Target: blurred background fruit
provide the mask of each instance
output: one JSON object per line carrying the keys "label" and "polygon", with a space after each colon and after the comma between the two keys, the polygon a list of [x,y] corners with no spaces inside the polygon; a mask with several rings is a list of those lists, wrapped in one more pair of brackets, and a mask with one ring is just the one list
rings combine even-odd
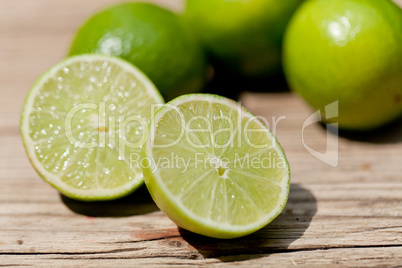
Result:
{"label": "blurred background fruit", "polygon": [[281,64],[281,49],[283,33],[291,16],[302,1],[303,0],[233,0],[229,1],[225,0],[187,0],[185,14],[185,18],[193,27],[213,61],[216,69],[225,69],[238,74],[248,77],[264,77],[279,71]]}
{"label": "blurred background fruit", "polygon": [[298,93],[315,109],[321,109],[325,106],[335,101],[339,101],[339,124],[340,128],[362,130],[378,127],[395,119],[402,114],[402,10],[389,0],[313,0],[305,3],[296,13],[290,23],[284,40],[284,59],[285,71],[291,88]]}
{"label": "blurred background fruit", "polygon": [[182,19],[172,12],[151,4],[141,3],[127,3],[114,6],[97,13],[86,22],[78,31],[71,47],[70,55],[88,53],[97,53],[118,56],[131,62],[143,71],[155,84],[165,98],[170,99],[182,94],[199,91],[205,82],[206,72],[206,61],[201,46]]}

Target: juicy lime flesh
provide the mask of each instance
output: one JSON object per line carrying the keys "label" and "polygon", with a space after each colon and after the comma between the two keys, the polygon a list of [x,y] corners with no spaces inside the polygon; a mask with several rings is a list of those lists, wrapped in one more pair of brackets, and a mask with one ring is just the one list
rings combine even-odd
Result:
{"label": "juicy lime flesh", "polygon": [[[270,222],[283,208],[287,198],[289,178],[289,168],[285,157],[274,137],[261,122],[234,102],[222,101],[215,102],[215,97],[200,98],[196,97],[194,99],[178,104],[176,109],[166,109],[161,116],[157,118],[152,150],[152,156],[154,163],[161,163],[163,159],[179,159],[177,163],[165,168],[161,165],[157,170],[155,177],[159,178],[159,182],[175,204],[192,217],[206,226],[214,226],[218,229],[227,230],[245,229],[237,233],[227,234],[222,237],[234,237],[242,235],[258,225],[258,229]],[[189,226],[184,222],[182,227],[199,233],[221,238],[219,234],[211,235],[210,231],[203,231]],[[187,125],[184,136],[180,138],[183,122]],[[264,167],[256,162],[264,160]],[[243,135],[247,126],[247,135]],[[168,216],[175,218],[167,212]],[[154,199],[158,202],[158,197]]]}
{"label": "juicy lime flesh", "polygon": [[133,120],[129,122],[130,116],[139,116],[148,122],[152,114],[149,104],[162,102],[161,98],[151,90],[151,94],[148,93],[149,89],[127,63],[107,57],[92,57],[84,56],[62,63],[45,74],[31,91],[26,103],[22,128],[26,148],[32,162],[41,175],[57,188],[69,196],[81,199],[107,199],[129,192],[142,182],[142,172],[138,167],[130,168],[129,161],[131,154],[139,154],[141,146],[126,146],[122,151],[119,145],[133,144],[139,141],[146,130],[138,121]]}

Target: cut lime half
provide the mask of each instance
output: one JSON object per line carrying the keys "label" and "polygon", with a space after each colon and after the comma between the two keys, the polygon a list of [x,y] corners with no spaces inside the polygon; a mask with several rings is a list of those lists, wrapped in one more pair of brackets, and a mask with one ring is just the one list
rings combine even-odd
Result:
{"label": "cut lime half", "polygon": [[149,79],[133,65],[117,58],[97,55],[82,55],[66,59],[50,69],[34,84],[29,93],[23,109],[21,123],[21,132],[26,152],[34,168],[45,180],[68,197],[85,201],[108,200],[118,198],[130,193],[143,183],[141,167],[132,164],[132,159],[139,158],[141,147],[146,141],[146,129],[154,110],[164,102],[158,91]]}
{"label": "cut lime half", "polygon": [[243,236],[259,230],[278,216],[285,206],[289,194],[290,171],[284,152],[274,136],[263,122],[236,102],[219,96],[206,94],[189,94],[174,99],[159,110],[151,121],[148,140],[142,151],[142,164],[146,185],[157,205],[179,226],[190,231],[215,238],[233,238]]}

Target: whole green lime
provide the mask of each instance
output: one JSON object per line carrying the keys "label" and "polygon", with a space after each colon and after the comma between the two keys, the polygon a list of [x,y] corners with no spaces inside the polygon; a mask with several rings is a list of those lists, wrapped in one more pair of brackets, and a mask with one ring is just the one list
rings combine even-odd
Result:
{"label": "whole green lime", "polygon": [[143,3],[126,3],[111,7],[96,14],[92,17],[79,29],[71,46],[70,55],[89,53],[97,53],[117,56],[125,59],[132,63],[142,70],[155,84],[164,96],[169,99],[184,93],[195,92],[201,89],[205,81],[206,73],[206,62],[203,50],[197,39],[180,17],[169,11],[155,5]]}
{"label": "whole green lime", "polygon": [[187,0],[185,17],[193,27],[206,49],[217,65],[233,72],[239,73],[245,76],[254,77],[259,77],[271,74],[279,70],[281,65],[281,48],[283,36],[286,26],[292,15],[302,0],[194,0]]}
{"label": "whole green lime", "polygon": [[305,3],[296,13],[292,19],[287,30],[284,43],[284,60],[285,72],[292,89],[299,94],[315,109],[322,109],[327,105],[335,101],[339,101],[339,110],[338,119],[339,127],[354,130],[362,130],[371,129],[387,123],[399,117],[402,113],[402,10],[389,0],[313,0]]}

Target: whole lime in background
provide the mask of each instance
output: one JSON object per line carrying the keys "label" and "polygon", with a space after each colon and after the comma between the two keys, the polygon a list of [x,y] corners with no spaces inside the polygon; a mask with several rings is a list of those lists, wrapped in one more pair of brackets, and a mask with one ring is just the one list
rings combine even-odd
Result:
{"label": "whole lime in background", "polygon": [[169,11],[151,4],[141,3],[126,3],[111,7],[94,15],[79,29],[71,46],[70,55],[89,53],[97,53],[118,56],[127,60],[135,65],[145,73],[155,84],[164,96],[169,99],[184,93],[195,92],[201,89],[205,81],[206,71],[206,61],[201,47],[196,38],[179,16]]}
{"label": "whole lime in background", "polygon": [[260,77],[268,75],[280,70],[281,62],[281,48],[283,35],[289,20],[296,9],[303,0],[233,0],[229,1],[225,0],[187,0],[185,15],[186,20],[192,25],[206,49],[217,65],[224,68],[249,77]]}
{"label": "whole lime in background", "polygon": [[299,94],[315,109],[321,109],[335,101],[339,101],[339,113],[338,122],[340,127],[345,129],[362,130],[374,128],[387,123],[399,117],[402,113],[402,10],[389,0],[313,0],[305,3],[296,13],[290,23],[286,33],[284,44],[284,63],[286,75],[292,89]]}

